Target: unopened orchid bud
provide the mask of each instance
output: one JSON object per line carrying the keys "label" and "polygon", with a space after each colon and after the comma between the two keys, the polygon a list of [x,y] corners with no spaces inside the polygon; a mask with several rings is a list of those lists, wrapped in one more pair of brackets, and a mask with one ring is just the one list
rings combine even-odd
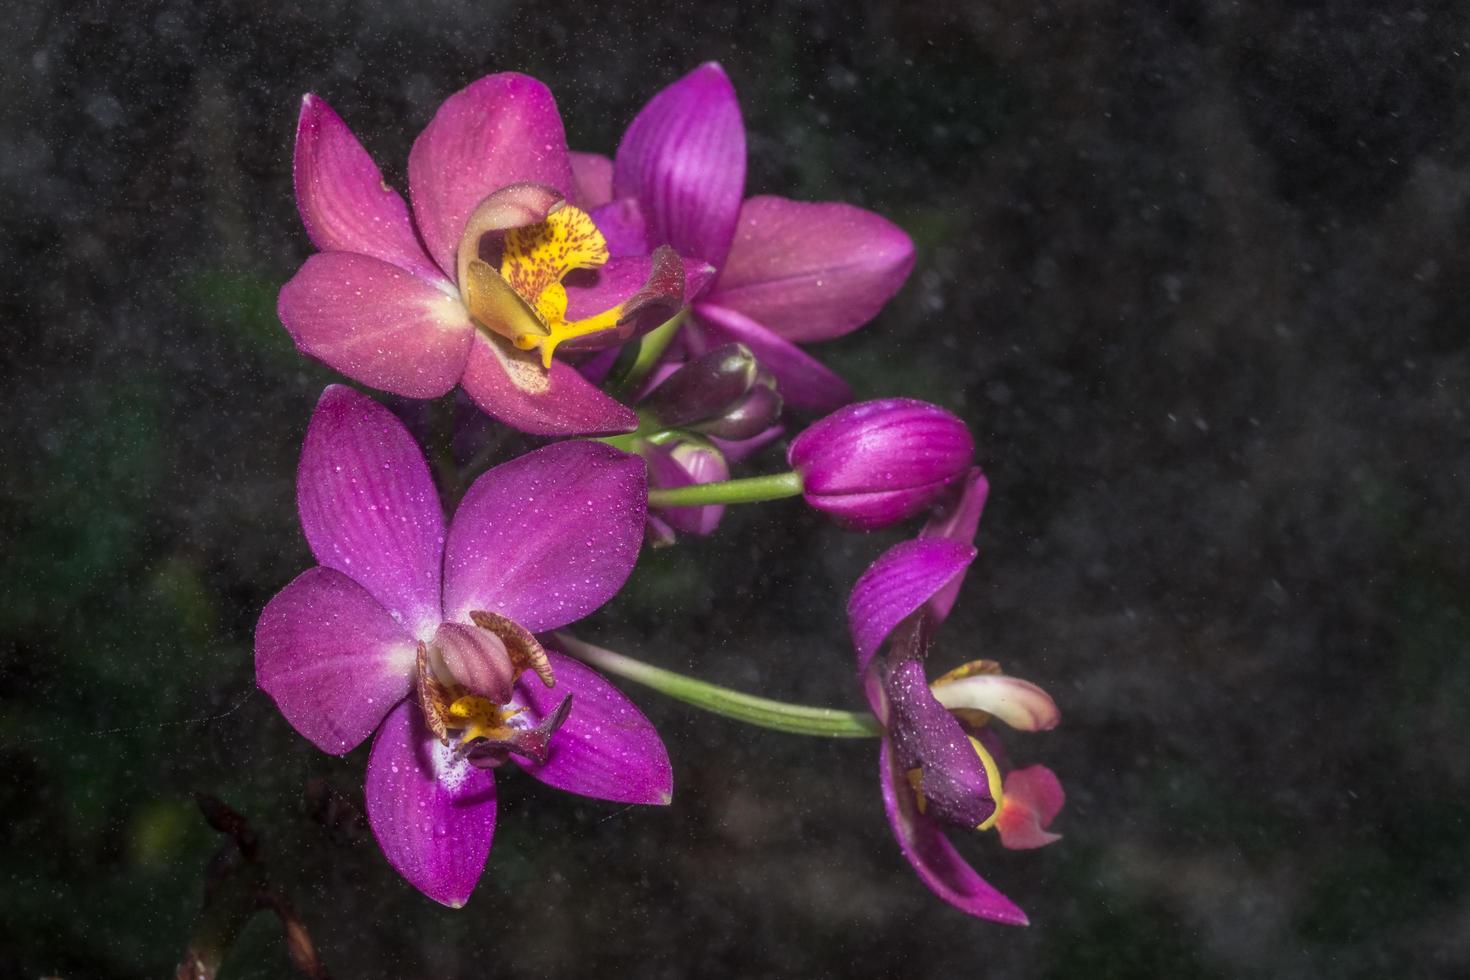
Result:
{"label": "unopened orchid bud", "polygon": [[[697,484],[716,483],[730,479],[729,463],[718,449],[702,440],[681,439],[676,442],[659,445],[647,444],[643,452],[649,468],[650,484],[662,488],[672,488]],[[664,524],[676,531],[698,535],[708,535],[716,529],[725,509],[721,505],[658,508],[657,515]]]}
{"label": "unopened orchid bud", "polygon": [[964,423],[952,414],[929,403],[911,399],[886,399],[849,405],[811,425],[792,442],[787,461],[802,478],[804,496],[810,505],[831,515],[844,525],[861,531],[885,527],[919,513],[939,498],[948,486],[968,472],[974,453],[973,441]]}
{"label": "unopened orchid bud", "polygon": [[756,382],[759,368],[753,353],[742,344],[732,343],[719,346],[683,365],[645,398],[641,407],[650,412],[667,428],[680,428],[720,417],[742,400]]}
{"label": "unopened orchid bud", "polygon": [[751,439],[770,429],[779,420],[783,406],[783,400],[775,384],[774,379],[762,372],[761,376],[745,395],[722,415],[694,426],[695,431],[718,438],[734,441]]}

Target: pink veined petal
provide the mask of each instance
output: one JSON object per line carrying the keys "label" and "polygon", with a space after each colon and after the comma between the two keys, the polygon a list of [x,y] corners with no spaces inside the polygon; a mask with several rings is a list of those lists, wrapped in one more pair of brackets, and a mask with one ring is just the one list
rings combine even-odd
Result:
{"label": "pink veined petal", "polygon": [[776,377],[786,405],[798,411],[814,414],[830,412],[852,400],[851,390],[839,376],[793,344],[740,313],[711,303],[700,302],[693,309],[711,335],[711,345],[732,341],[744,343],[753,351],[760,363]]}
{"label": "pink veined petal", "polygon": [[471,611],[496,612],[537,633],[570,623],[597,609],[617,592],[633,568],[642,539],[647,497],[644,461],[600,443],[573,441],[548,446],[491,469],[470,486],[451,525],[445,551],[444,606],[447,620],[466,622]]}
{"label": "pink veined petal", "polygon": [[913,242],[900,228],[875,213],[841,203],[808,203],[761,195],[744,201],[730,254],[709,297],[709,302],[741,313],[782,337],[800,343],[839,337],[868,322],[899,289],[914,266]]}
{"label": "pink veined petal", "polygon": [[366,774],[365,793],[368,820],[387,860],[410,884],[435,901],[454,908],[463,907],[482,873],[492,844],[497,810],[493,774],[454,756],[453,748],[439,744],[423,723],[418,705],[405,700],[387,717],[373,743]]}
{"label": "pink veined petal", "polygon": [[297,476],[297,496],[304,536],[320,564],[344,573],[365,588],[405,630],[422,640],[430,639],[441,618],[439,595],[444,521],[440,502],[421,451],[405,427],[391,412],[368,397],[344,386],[332,385],[323,392],[308,428]]}
{"label": "pink veined petal", "polygon": [[512,428],[534,435],[555,436],[597,435],[634,431],[638,424],[634,411],[601,391],[563,360],[554,359],[549,373],[541,365],[539,352],[519,352],[499,340],[476,335],[461,383],[468,396],[484,411]]}
{"label": "pink veined petal", "polygon": [[884,737],[880,754],[880,779],[886,814],[903,854],[927,887],[945,901],[970,915],[1004,924],[1027,925],[1029,920],[1019,907],[987,882],[966,862],[945,836],[940,824],[918,811],[917,802],[902,772],[898,771],[888,739]]}
{"label": "pink veined petal", "polygon": [[849,627],[856,651],[859,678],[863,677],[872,658],[895,627],[919,608],[947,583],[966,569],[977,553],[972,546],[942,538],[922,538],[902,542],[889,549],[872,564],[855,583],[847,605]]}
{"label": "pink veined petal", "polygon": [[665,805],[672,799],[672,770],[665,746],[651,723],[625,695],[589,667],[572,658],[547,649],[557,683],[554,689],[548,689],[536,679],[523,677],[516,687],[516,703],[527,707],[533,725],[554,710],[567,693],[573,696],[569,717],[551,738],[548,760],[543,764],[522,763],[523,770],[549,786],[581,795],[618,802]]}
{"label": "pink veined petal", "polygon": [[378,389],[413,398],[436,398],[453,388],[464,369],[474,330],[469,315],[458,296],[431,282],[380,259],[349,252],[324,252],[311,256],[279,292],[278,314],[299,349],[351,378]]}
{"label": "pink veined petal", "polygon": [[256,684],[272,697],[290,725],[324,751],[342,755],[360,744],[374,729],[391,707],[407,694],[418,645],[365,589],[340,572],[318,567],[304,571],[266,604],[255,633]]}
{"label": "pink veined petal", "polygon": [[[920,537],[944,537],[967,543],[974,541],[989,489],[988,481],[979,467],[973,467],[966,476],[958,497],[949,510],[927,523],[920,533]],[[962,574],[934,596],[929,603],[941,623],[950,614],[965,578]]]}
{"label": "pink veined petal", "polygon": [[384,183],[382,173],[345,123],[325,101],[311,93],[303,98],[298,124],[293,164],[293,176],[298,207],[309,237],[319,250],[352,252],[375,257],[427,279],[441,276],[419,243],[403,198]]}
{"label": "pink veined petal", "polygon": [[658,93],[638,114],[626,131],[616,153],[613,190],[614,197],[636,197],[649,226],[651,245],[669,244],[682,255],[697,257],[719,268],[729,252],[743,194],[746,165],[745,134],[735,91],[720,65],[708,62]]}
{"label": "pink veined petal", "polygon": [[607,203],[612,199],[613,163],[610,158],[602,154],[573,151],[569,153],[574,189],[573,202],[583,210],[590,211]]}
{"label": "pink veined petal", "polygon": [[508,72],[483,77],[447,99],[413,145],[408,164],[412,206],[429,253],[447,275],[455,276],[457,246],[471,212],[489,194],[512,183],[527,182],[548,185],[567,197],[573,194],[574,180],[563,127],[553,96],[544,84],[528,76]]}
{"label": "pink veined petal", "polygon": [[644,256],[651,252],[648,237],[647,223],[637,200],[630,197],[623,197],[609,201],[590,212],[590,216],[606,240],[611,257]]}
{"label": "pink veined petal", "polygon": [[1059,813],[1064,803],[1065,795],[1059,780],[1053,772],[1045,766],[1036,765],[1010,772],[1004,780],[1004,803],[995,825],[1004,847],[1011,849],[1032,849],[1050,844],[1060,839],[1061,835],[1046,830]]}

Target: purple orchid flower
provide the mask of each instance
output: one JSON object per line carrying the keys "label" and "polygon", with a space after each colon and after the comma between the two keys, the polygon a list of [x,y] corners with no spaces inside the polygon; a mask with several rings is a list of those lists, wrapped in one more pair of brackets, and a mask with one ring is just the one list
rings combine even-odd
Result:
{"label": "purple orchid flower", "polygon": [[840,524],[858,530],[875,530],[909,518],[930,506],[963,477],[974,459],[974,443],[963,421],[937,406],[913,399],[892,398],[847,405],[808,427],[793,440],[787,453],[790,466],[802,476],[804,496],[809,505],[834,517]]}
{"label": "purple orchid flower", "polygon": [[598,608],[618,591],[636,562],[646,516],[644,462],[597,442],[573,441],[548,446],[492,469],[474,481],[448,528],[425,459],[407,430],[386,408],[344,386],[325,390],[307,432],[296,486],[304,536],[319,564],[298,576],[266,605],[256,631],[257,682],[275,701],[288,722],[325,752],[344,755],[377,729],[366,777],[367,816],[387,859],[410,883],[435,900],[458,908],[468,899],[486,863],[496,820],[494,769],[512,757],[533,777],[558,789],[619,802],[665,804],[671,799],[671,765],[657,733],[633,704],[591,669],[539,643],[534,634],[566,625]]}
{"label": "purple orchid flower", "polygon": [[796,345],[840,337],[869,321],[903,284],[913,264],[913,245],[905,232],[875,213],[841,203],[805,203],[767,195],[744,199],[747,141],[735,90],[720,65],[710,61],[658,93],[639,113],[623,136],[614,161],[589,155],[573,156],[590,192],[587,202],[614,255],[644,255],[658,245],[669,245],[682,255],[703,259],[719,271],[713,286],[693,304],[694,321],[683,330],[693,354],[728,342],[743,342],[776,377],[787,404],[812,414],[830,411],[852,398],[844,381]]}
{"label": "purple orchid flower", "polygon": [[[1065,797],[1057,777],[1043,765],[1003,772],[1005,757],[990,720],[998,719],[1016,730],[1037,731],[1054,727],[1060,718],[1053,700],[1034,684],[1004,675],[991,660],[971,663],[928,683],[923,664],[936,630],[952,608],[958,588],[977,552],[971,543],[989,486],[978,468],[971,471],[950,512],[933,520],[918,538],[897,545],[879,558],[855,584],[847,607],[856,652],[858,673],[874,713],[886,729],[880,755],[880,777],[886,814],[903,853],[925,885],[950,904],[974,916],[1008,924],[1026,925],[1026,913],[978,875],[943,834],[945,824],[971,829],[997,829],[1003,846],[1014,849],[1039,847],[1059,838],[1045,830],[1060,810]],[[876,656],[886,641],[887,654]]]}
{"label": "purple orchid flower", "polygon": [[412,398],[438,398],[459,383],[482,410],[515,428],[542,436],[629,431],[636,426],[636,415],[552,355],[619,345],[667,319],[708,283],[712,270],[701,262],[682,263],[670,249],[610,258],[606,235],[586,212],[589,191],[580,183],[554,100],[543,84],[522,74],[506,73],[484,77],[447,99],[414,144],[408,166],[413,216],[344,122],[322,99],[310,94],[303,99],[293,160],[297,202],[310,239],[319,249],[280,291],[279,316],[301,350],[366,385]]}

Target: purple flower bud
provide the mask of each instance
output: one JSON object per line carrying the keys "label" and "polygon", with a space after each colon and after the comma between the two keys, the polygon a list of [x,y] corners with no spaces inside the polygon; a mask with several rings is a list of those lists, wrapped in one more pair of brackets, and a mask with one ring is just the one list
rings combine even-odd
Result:
{"label": "purple flower bud", "polygon": [[[682,439],[674,443],[662,445],[645,444],[641,452],[648,464],[650,484],[657,487],[669,488],[724,481],[730,478],[728,462],[718,449],[702,441]],[[725,510],[721,505],[659,508],[656,513],[661,523],[671,530],[701,536],[711,534],[717,527]]]}
{"label": "purple flower bud", "polygon": [[783,401],[773,379],[763,373],[745,396],[719,417],[696,425],[695,430],[714,437],[734,441],[741,441],[753,438],[770,429],[779,419],[783,406]]}
{"label": "purple flower bud", "polygon": [[666,428],[682,428],[698,422],[718,418],[744,398],[757,380],[758,366],[753,353],[742,344],[731,343],[719,346],[683,365],[644,399],[642,407],[653,414]]}
{"label": "purple flower bud", "polygon": [[967,472],[974,455],[973,441],[964,424],[955,416],[929,403],[901,398],[858,403],[844,407],[807,428],[791,443],[787,461],[802,477],[807,503],[833,516],[845,526],[861,530],[878,529],[917,514],[943,494],[945,488]]}

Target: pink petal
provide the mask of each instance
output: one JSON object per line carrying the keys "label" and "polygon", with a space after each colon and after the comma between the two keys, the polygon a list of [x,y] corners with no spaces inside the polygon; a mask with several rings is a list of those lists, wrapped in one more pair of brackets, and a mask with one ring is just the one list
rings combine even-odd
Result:
{"label": "pink petal", "polygon": [[366,773],[365,795],[369,822],[387,861],[411,884],[431,899],[451,907],[462,907],[480,878],[490,851],[495,826],[496,802],[493,774],[454,756],[452,748],[440,745],[423,724],[418,706],[406,700],[387,717],[374,741]]}
{"label": "pink petal", "polygon": [[590,211],[607,203],[612,199],[613,163],[610,158],[602,154],[579,152],[570,152],[569,157],[573,175],[574,189],[573,202],[583,210]]}
{"label": "pink petal", "polygon": [[293,169],[297,203],[309,237],[319,250],[352,252],[375,257],[427,279],[441,276],[419,243],[403,199],[384,182],[381,172],[344,122],[323,99],[308,93],[303,99],[297,130]]}
{"label": "pink petal", "polygon": [[340,572],[318,567],[307,570],[282,589],[266,606],[257,625],[255,637],[256,678],[294,728],[327,753],[345,754],[368,736],[391,707],[408,693],[418,644],[365,589]]}
{"label": "pink petal", "polygon": [[527,706],[533,724],[554,710],[564,695],[572,694],[571,714],[550,740],[550,756],[544,764],[522,763],[522,769],[545,784],[573,793],[617,802],[665,805],[672,799],[672,769],[666,750],[654,727],[629,699],[589,667],[572,658],[548,649],[557,684],[550,690],[533,678],[520,680],[516,689],[516,703]]}
{"label": "pink petal", "polygon": [[939,823],[918,811],[917,802],[902,772],[898,771],[889,742],[886,738],[882,742],[880,779],[886,814],[903,853],[924,884],[945,901],[970,915],[1004,924],[1027,925],[1028,919],[1022,910],[982,878],[963,858],[945,836]]}
{"label": "pink petal", "polygon": [[467,622],[471,611],[497,612],[535,633],[573,622],[598,608],[617,592],[633,568],[641,543],[646,510],[645,466],[641,459],[596,442],[573,441],[550,445],[489,470],[470,487],[451,525],[445,552],[444,604],[448,620]]}
{"label": "pink petal", "polygon": [[1033,849],[1058,841],[1062,836],[1046,830],[1059,813],[1064,803],[1065,795],[1058,778],[1046,766],[1037,765],[1009,772],[1004,781],[1004,802],[995,825],[1000,835],[1003,846],[1009,849]]}
{"label": "pink petal", "polygon": [[913,243],[902,230],[877,214],[842,203],[807,203],[763,195],[747,200],[742,206],[734,243],[708,302],[742,313],[792,342],[807,342],[839,337],[868,322],[898,290],[914,265]]}
{"label": "pink petal", "polygon": [[352,378],[378,389],[413,398],[435,398],[451,390],[463,372],[474,328],[463,303],[444,279],[442,287],[378,258],[347,252],[324,252],[311,256],[279,292],[278,314],[300,350]]}
{"label": "pink petal", "polygon": [[840,377],[790,342],[742,314],[711,303],[700,302],[693,308],[710,336],[709,345],[735,341],[750,347],[761,364],[777,378],[781,394],[787,406],[799,411],[814,414],[830,412],[852,400],[851,390]]}
{"label": "pink petal", "polygon": [[870,661],[889,634],[902,621],[917,610],[948,582],[965,570],[977,553],[972,546],[942,538],[921,538],[903,542],[891,548],[876,560],[855,583],[847,605],[849,628],[857,652],[859,677],[865,676]]}
{"label": "pink petal", "polygon": [[669,244],[682,255],[700,258],[717,267],[723,263],[730,249],[744,188],[746,157],[744,129],[734,88],[718,63],[708,62],[655,95],[627,128],[615,158],[614,197],[637,197],[650,230],[650,244]]}
{"label": "pink petal", "polygon": [[651,252],[648,237],[647,223],[637,200],[628,196],[607,202],[589,214],[607,242],[609,253],[612,257],[643,256]]}
{"label": "pink petal", "polygon": [[342,572],[364,587],[406,631],[427,641],[440,621],[440,558],[445,529],[441,506],[422,453],[405,427],[393,414],[373,400],[345,386],[333,385],[324,390],[308,428],[297,477],[297,497],[303,530],[314,555],[322,565]]}
{"label": "pink petal", "polygon": [[[927,523],[920,533],[920,537],[944,537],[966,543],[974,541],[989,489],[988,481],[979,467],[973,467],[967,474],[958,497],[948,510]],[[941,622],[950,614],[964,580],[963,575],[954,580],[930,600],[930,605]]]}
{"label": "pink petal", "polygon": [[561,359],[555,359],[549,372],[542,367],[539,353],[518,351],[498,338],[476,335],[461,384],[468,395],[483,411],[515,429],[535,435],[554,436],[596,435],[631,431],[637,427],[637,417],[633,410],[607,395]]}
{"label": "pink petal", "polygon": [[409,157],[409,180],[414,213],[430,255],[447,274],[454,275],[456,250],[467,220],[477,204],[494,191],[517,182],[546,184],[568,197],[575,186],[562,123],[550,91],[539,80],[510,72],[485,76],[447,99],[415,142]]}

